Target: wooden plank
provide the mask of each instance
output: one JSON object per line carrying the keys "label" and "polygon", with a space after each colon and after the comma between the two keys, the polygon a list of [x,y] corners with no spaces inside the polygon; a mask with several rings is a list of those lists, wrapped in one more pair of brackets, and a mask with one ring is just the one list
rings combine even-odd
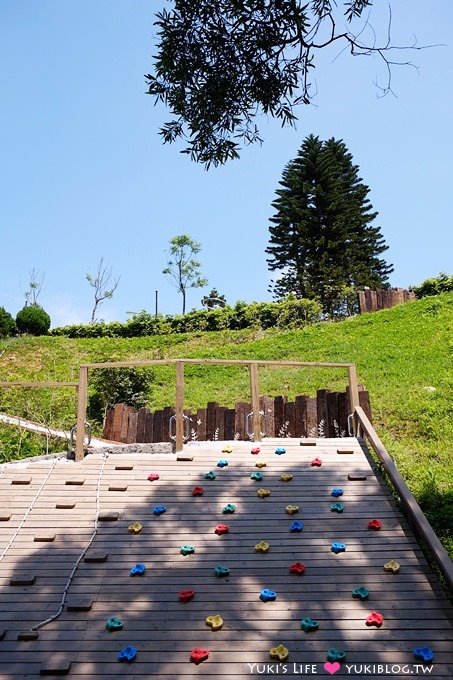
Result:
{"label": "wooden plank", "polygon": [[146,423],[147,415],[149,411],[147,408],[143,407],[139,409],[137,419],[136,442],[141,443],[146,442],[145,436],[146,430]]}
{"label": "wooden plank", "polygon": [[145,429],[144,442],[150,443],[154,443],[154,413],[147,410],[146,413]]}
{"label": "wooden plank", "polygon": [[218,403],[214,401],[215,402],[208,402],[206,412],[206,441],[215,440],[216,422],[216,410],[218,407]]}
{"label": "wooden plank", "polygon": [[138,413],[134,411],[131,411],[128,416],[127,423],[126,439],[126,443],[133,443],[137,442],[137,433]]}
{"label": "wooden plank", "polygon": [[207,437],[207,409],[201,408],[197,410],[197,418],[196,429],[197,439],[200,441],[206,441]]}

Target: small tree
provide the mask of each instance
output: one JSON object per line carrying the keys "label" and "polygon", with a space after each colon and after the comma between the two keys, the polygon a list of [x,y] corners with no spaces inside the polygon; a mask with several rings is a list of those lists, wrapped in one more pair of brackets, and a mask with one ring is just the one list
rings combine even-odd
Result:
{"label": "small tree", "polygon": [[4,308],[5,307],[0,307],[0,338],[8,337],[14,334],[16,326],[15,322],[13,318]]}
{"label": "small tree", "polygon": [[218,293],[217,289],[213,288],[208,295],[204,296],[201,300],[201,304],[207,309],[212,309],[218,307],[225,307],[227,303],[225,296]]}
{"label": "small tree", "polygon": [[25,292],[26,305],[38,305],[38,299],[42,291],[44,283],[44,274],[41,275],[33,268],[30,273],[29,290]]}
{"label": "small tree", "polygon": [[186,308],[186,292],[188,288],[195,288],[207,286],[208,280],[200,277],[200,269],[201,263],[193,258],[201,249],[201,244],[185,234],[173,237],[170,241],[170,246],[169,250],[170,258],[163,273],[170,276],[174,284],[182,296],[182,314],[185,314]]}
{"label": "small tree", "polygon": [[94,290],[94,303],[92,311],[90,323],[93,324],[96,322],[96,313],[99,306],[105,299],[111,299],[119,283],[120,277],[113,279],[113,269],[105,265],[102,256],[98,263],[96,275],[94,276],[87,274],[86,278]]}
{"label": "small tree", "polygon": [[128,367],[121,367],[117,368],[111,368],[93,369],[90,382],[93,390],[89,400],[88,415],[93,420],[104,423],[107,410],[114,407],[118,403],[126,403],[133,406],[137,409],[144,406],[149,395],[154,376],[153,371],[148,368]]}
{"label": "small tree", "polygon": [[37,336],[47,334],[51,323],[50,317],[43,308],[36,304],[31,305],[26,305],[23,309],[19,311],[16,317],[16,325],[19,332]]}

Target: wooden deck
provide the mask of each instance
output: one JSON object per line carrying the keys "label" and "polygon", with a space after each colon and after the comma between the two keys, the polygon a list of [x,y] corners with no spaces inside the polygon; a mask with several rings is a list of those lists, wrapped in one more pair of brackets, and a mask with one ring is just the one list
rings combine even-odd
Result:
{"label": "wooden deck", "polygon": [[[74,678],[213,678],[242,679],[260,676],[344,676],[373,678],[424,675],[434,678],[453,677],[452,612],[390,493],[373,472],[366,449],[354,438],[313,440],[308,447],[293,439],[263,441],[259,455],[250,454],[254,444],[231,442],[233,453],[221,453],[225,443],[215,442],[185,447],[194,461],[177,461],[175,454],[90,454],[79,464],[62,458],[3,466],[0,475],[0,680],[62,675]],[[331,647],[347,652],[339,671],[335,664],[324,667]],[[414,656],[413,649],[428,646],[435,654],[434,663],[425,664]],[[270,649],[282,644],[289,650],[289,658],[281,663],[270,658]],[[189,661],[193,648],[209,649],[209,658],[198,664]],[[366,619],[373,610],[385,616],[381,628],[366,625]],[[135,660],[119,662],[117,656],[129,645],[137,649]],[[219,614],[224,619],[222,630],[212,631],[205,618]],[[308,633],[300,627],[305,616],[319,621],[319,629]],[[122,630],[108,631],[105,622],[115,616],[124,622]],[[252,480],[257,461],[266,461],[262,481]],[[364,601],[352,597],[352,589],[365,586],[370,594]],[[278,593],[275,601],[262,602],[259,595],[264,588]],[[181,590],[195,590],[195,598],[184,604],[178,599]],[[397,574],[387,572],[383,565],[394,559],[402,566]],[[298,561],[306,566],[303,575],[289,573],[289,567]],[[130,571],[138,562],[146,565],[145,574],[130,576]],[[368,529],[368,522],[377,517],[383,524],[379,532]],[[257,553],[254,546],[263,541],[270,543],[269,553]],[[227,577],[216,577],[215,567],[221,565],[231,569]],[[60,616],[41,628],[39,624],[57,614],[69,583]],[[301,533],[289,531],[294,520],[304,522]],[[346,552],[333,553],[332,542],[346,544]],[[230,525],[229,533],[215,534],[217,524]],[[132,535],[127,528],[139,521],[142,532]],[[288,504],[300,506],[299,512],[290,516],[285,509]],[[183,556],[181,546],[192,545],[196,552]],[[340,498],[332,497],[331,490],[340,487],[345,491]],[[337,501],[345,507],[341,514],[330,509]],[[260,499],[257,490],[269,489],[272,495]],[[154,507],[166,505],[163,515],[152,514]],[[204,488],[203,496],[191,495],[196,485]],[[228,503],[236,506],[233,514],[222,513]],[[281,480],[282,472],[294,475],[288,483]],[[216,466],[220,458],[230,462],[225,468]],[[209,471],[217,473],[214,481],[203,477]],[[310,464],[316,457],[323,461],[319,468]],[[285,447],[286,453],[277,456],[275,447]],[[159,480],[148,481],[149,473],[159,474]]]}

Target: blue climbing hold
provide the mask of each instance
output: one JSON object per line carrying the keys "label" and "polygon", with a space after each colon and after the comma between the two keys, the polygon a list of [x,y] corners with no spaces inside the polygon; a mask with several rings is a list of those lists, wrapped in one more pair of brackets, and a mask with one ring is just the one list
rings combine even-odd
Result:
{"label": "blue climbing hold", "polygon": [[260,599],[264,602],[270,601],[274,601],[277,597],[277,593],[268,589],[262,589],[260,593]]}
{"label": "blue climbing hold", "polygon": [[137,563],[132,569],[131,567],[130,574],[132,576],[138,575],[142,575],[145,573],[146,567],[145,565],[141,563]]}
{"label": "blue climbing hold", "polygon": [[330,507],[330,510],[335,512],[342,513],[344,509],[344,505],[342,503],[338,502],[334,504],[333,503]]}
{"label": "blue climbing hold", "polygon": [[158,516],[162,514],[166,511],[167,507],[164,505],[158,505],[154,507],[153,512],[154,515]]}
{"label": "blue climbing hold", "polygon": [[119,630],[123,628],[124,624],[124,622],[120,620],[115,616],[110,618],[109,618],[106,623],[106,628],[110,631]]}
{"label": "blue climbing hold", "polygon": [[344,490],[340,488],[333,488],[331,492],[331,495],[335,497],[338,497],[344,494]]}
{"label": "blue climbing hold", "polygon": [[218,467],[222,468],[228,466],[228,461],[225,459],[220,459],[217,464]]}
{"label": "blue climbing hold", "polygon": [[230,569],[222,565],[219,565],[215,567],[214,571],[216,576],[219,577],[224,577],[229,575],[230,571]]}
{"label": "blue climbing hold", "polygon": [[302,531],[303,527],[303,522],[301,521],[294,521],[290,526],[290,531],[293,532],[298,532]]}
{"label": "blue climbing hold", "polygon": [[276,448],[275,452],[277,455],[281,455],[286,453],[286,449],[282,447],[277,447],[279,448]]}
{"label": "blue climbing hold", "polygon": [[130,662],[134,660],[136,656],[137,652],[137,650],[133,647],[129,645],[124,649],[122,650],[118,653],[118,660],[121,661],[128,661]]}
{"label": "blue climbing hold", "polygon": [[346,550],[346,544],[338,543],[339,542],[335,542],[331,544],[331,550],[336,554],[337,554]]}
{"label": "blue climbing hold", "polygon": [[210,471],[210,472],[204,474],[204,478],[206,479],[213,480],[216,478],[216,474],[214,471]]}
{"label": "blue climbing hold", "polygon": [[428,662],[433,661],[434,657],[434,652],[430,650],[427,646],[423,646],[425,647],[414,649],[414,654],[416,658],[419,658],[426,662]]}
{"label": "blue climbing hold", "polygon": [[261,481],[263,478],[263,474],[260,472],[254,472],[256,473],[252,473],[250,476],[251,479],[257,481]]}

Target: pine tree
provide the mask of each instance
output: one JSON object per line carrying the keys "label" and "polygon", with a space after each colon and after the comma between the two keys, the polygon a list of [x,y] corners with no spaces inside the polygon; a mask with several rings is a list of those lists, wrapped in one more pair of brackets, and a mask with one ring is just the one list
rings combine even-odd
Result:
{"label": "pine tree", "polygon": [[269,270],[279,272],[272,288],[275,298],[282,298],[291,293],[301,298],[319,299],[327,316],[334,317],[351,312],[348,302],[352,293],[364,287],[386,287],[389,274],[394,268],[378,257],[388,248],[379,229],[371,224],[377,216],[368,198],[369,189],[358,175],[359,170],[343,142],[332,138],[325,142],[311,134],[304,141],[295,160],[288,163],[283,172],[276,199],[272,204],[276,211],[270,222],[270,244],[267,249]]}

